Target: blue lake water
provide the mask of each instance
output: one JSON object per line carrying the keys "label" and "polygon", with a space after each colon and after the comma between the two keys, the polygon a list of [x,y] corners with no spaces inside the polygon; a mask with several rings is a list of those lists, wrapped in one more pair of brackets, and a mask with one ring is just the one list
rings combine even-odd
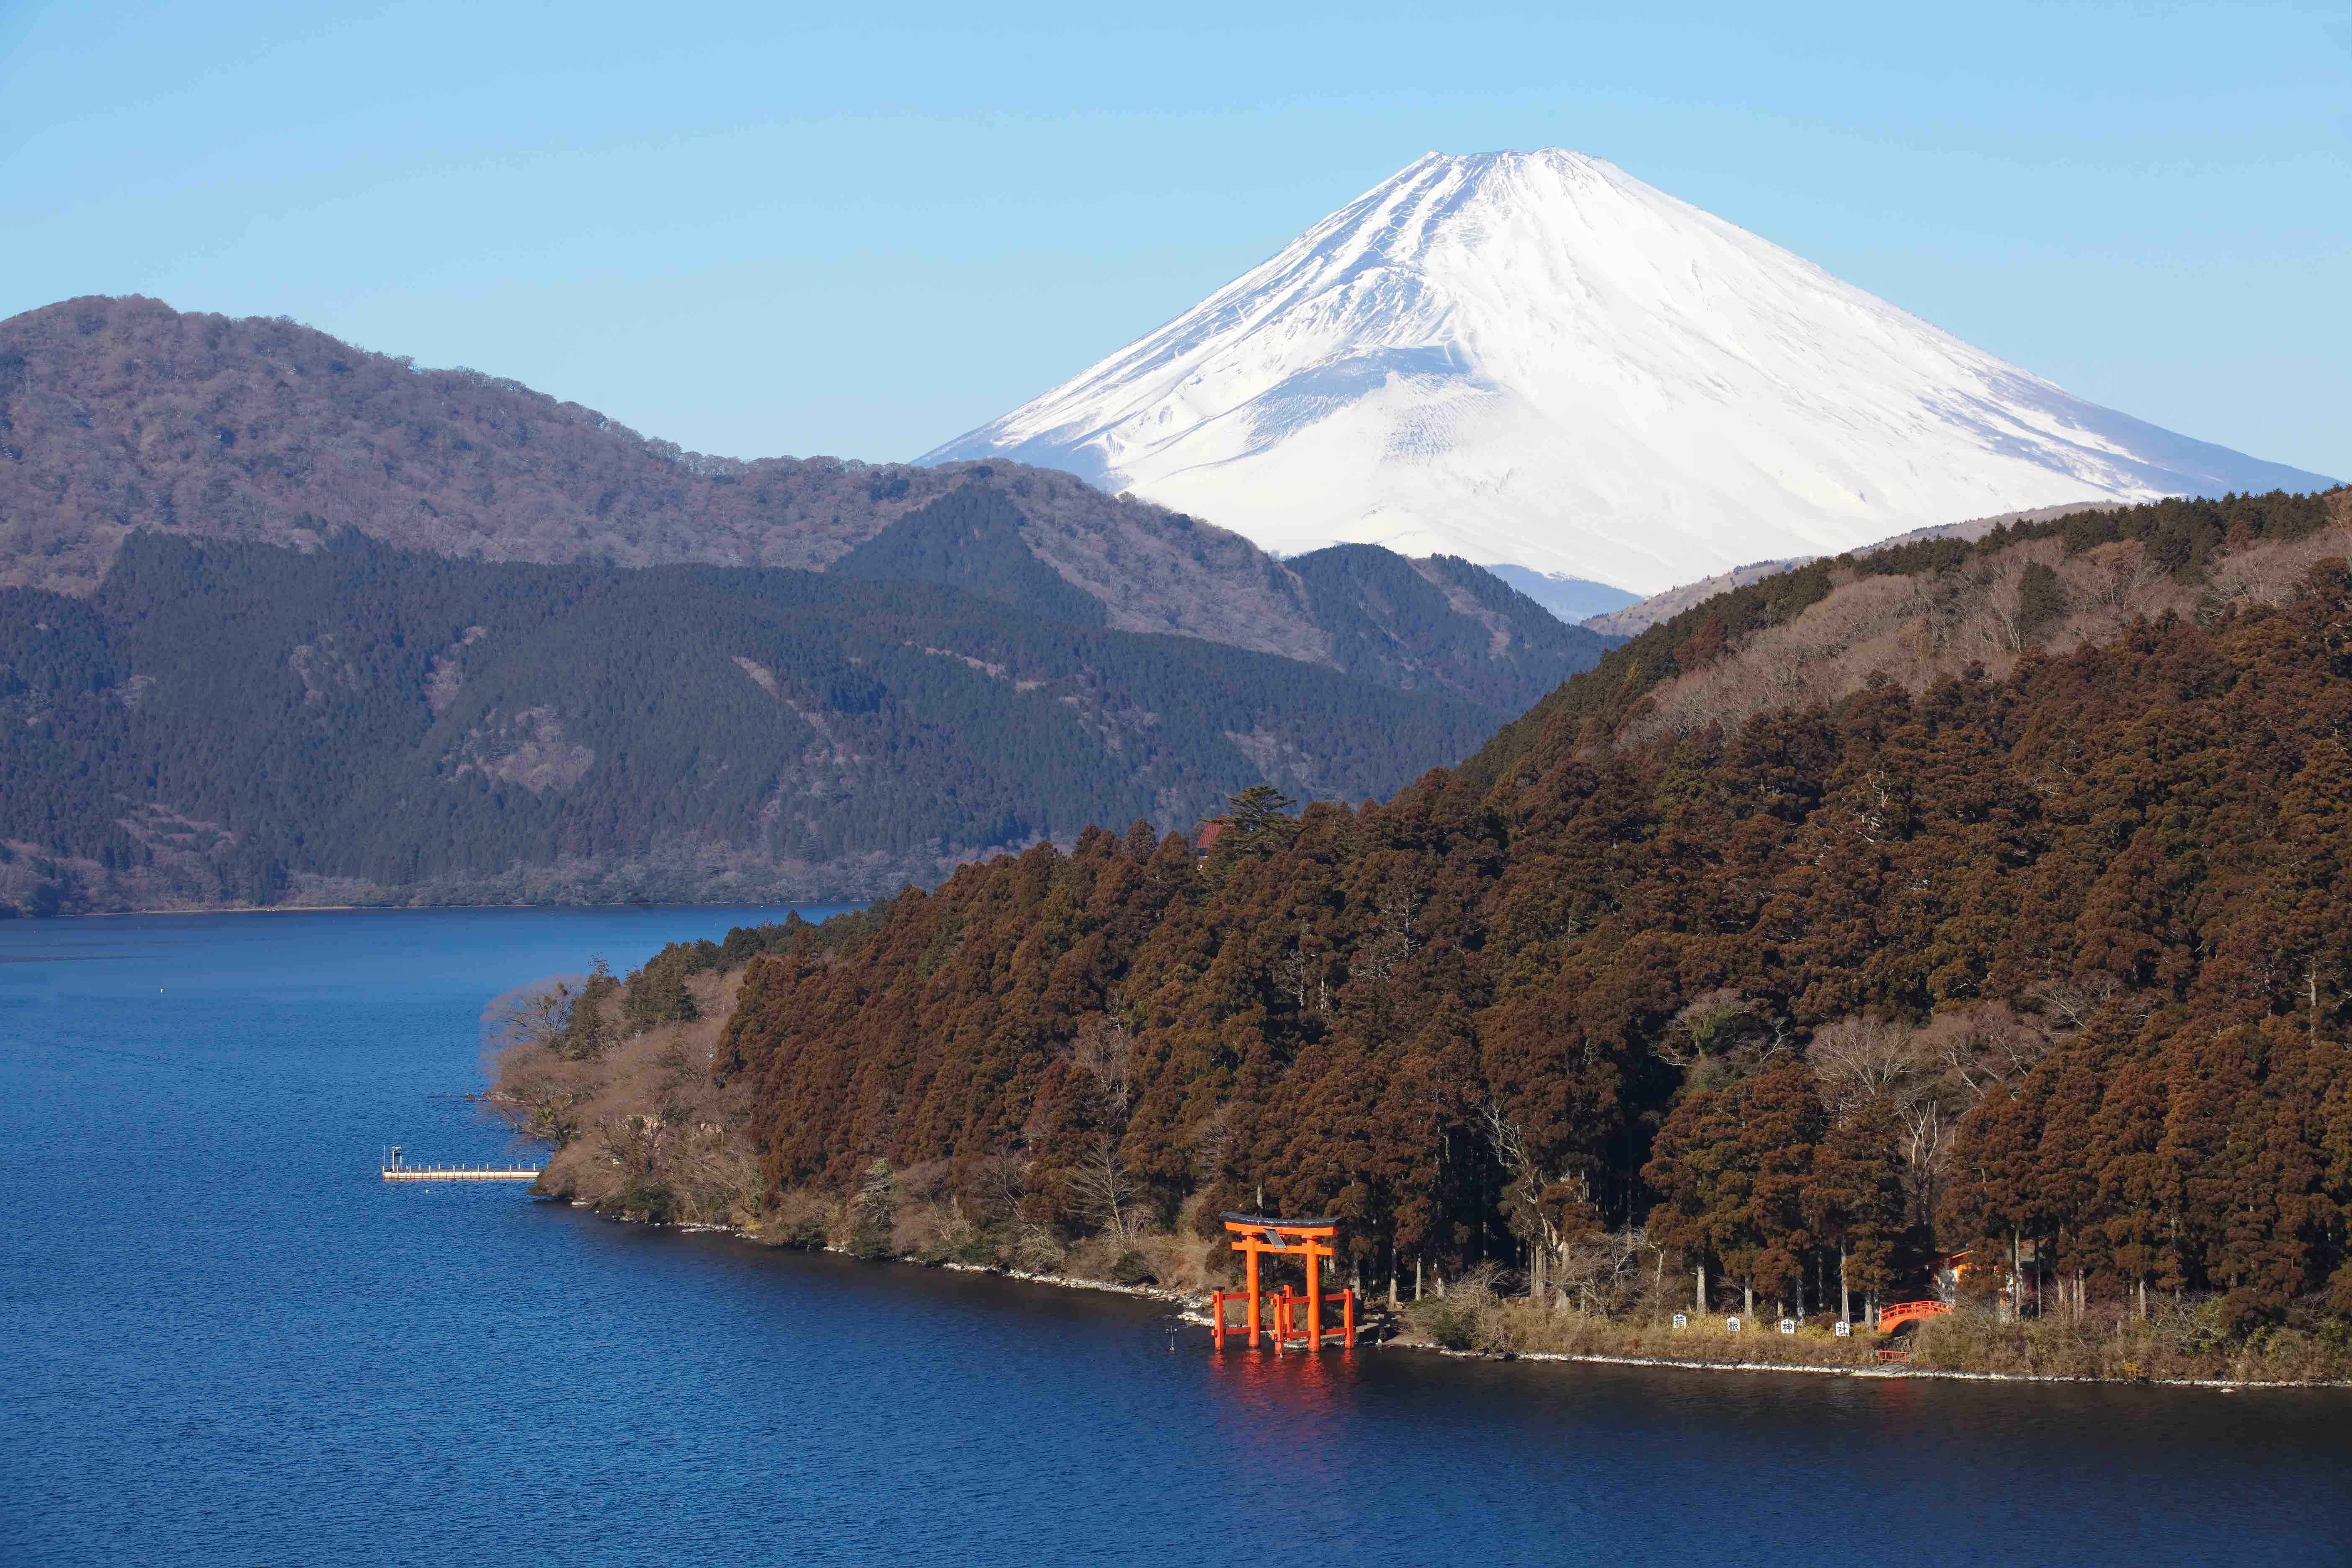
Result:
{"label": "blue lake water", "polygon": [[335,912],[0,924],[0,1563],[980,1563],[1243,1560],[1355,1553],[1395,1563],[2330,1563],[2352,1560],[2352,1394],[1990,1385],[1468,1363],[1394,1351],[1276,1360],[1209,1350],[1152,1304],[963,1275],[770,1251],[719,1237],[650,1232],[528,1200],[517,1185],[387,1187],[376,1175],[380,1147],[399,1141],[416,1160],[489,1160],[506,1146],[460,1097],[480,1086],[477,1016],[493,994],[601,954],[625,970],[666,942],[761,918],[746,910]]}

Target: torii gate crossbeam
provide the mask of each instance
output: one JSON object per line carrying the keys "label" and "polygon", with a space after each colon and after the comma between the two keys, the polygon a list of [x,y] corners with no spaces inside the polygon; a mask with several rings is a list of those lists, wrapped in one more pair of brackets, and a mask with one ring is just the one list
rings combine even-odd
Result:
{"label": "torii gate crossbeam", "polygon": [[[1303,1299],[1294,1303],[1286,1288],[1276,1300],[1277,1321],[1268,1335],[1276,1350],[1283,1349],[1290,1331],[1291,1308],[1305,1306],[1305,1338],[1308,1350],[1322,1349],[1321,1310],[1326,1299],[1321,1288],[1320,1264],[1336,1260],[1335,1243],[1339,1221],[1332,1217],[1290,1220],[1226,1212],[1219,1216],[1234,1238],[1230,1247],[1245,1258],[1248,1343],[1255,1348],[1265,1325],[1260,1260],[1266,1254],[1301,1256],[1305,1262],[1306,1289]],[[1352,1289],[1344,1289],[1329,1297],[1343,1309],[1342,1343],[1351,1349],[1355,1342],[1355,1300]],[[1221,1349],[1227,1332],[1224,1312],[1228,1293],[1221,1290],[1212,1293],[1215,1342]]]}

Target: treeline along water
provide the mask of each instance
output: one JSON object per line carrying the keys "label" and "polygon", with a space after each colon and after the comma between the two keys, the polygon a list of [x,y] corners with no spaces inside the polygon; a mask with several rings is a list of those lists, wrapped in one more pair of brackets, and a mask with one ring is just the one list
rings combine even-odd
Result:
{"label": "treeline along water", "polygon": [[2352,1538],[2352,1395],[1871,1381],[1472,1363],[1395,1351],[1276,1361],[1212,1352],[1155,1304],[615,1226],[498,1188],[387,1188],[373,1163],[392,1140],[421,1158],[488,1160],[503,1148],[460,1095],[478,1084],[476,1016],[490,995],[600,953],[626,969],[670,941],[747,922],[740,911],[640,910],[583,912],[435,911],[19,922],[0,929],[0,1158],[11,1233],[0,1266],[0,1560],[8,1563],[1035,1563],[1364,1552],[1384,1561],[1685,1563],[1722,1551],[1748,1562],[2339,1562]]}

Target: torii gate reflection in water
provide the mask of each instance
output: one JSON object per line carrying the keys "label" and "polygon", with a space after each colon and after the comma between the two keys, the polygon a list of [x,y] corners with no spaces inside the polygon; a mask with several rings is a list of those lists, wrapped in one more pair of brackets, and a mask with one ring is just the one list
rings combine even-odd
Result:
{"label": "torii gate reflection in water", "polygon": [[[1341,1344],[1353,1349],[1356,1340],[1356,1298],[1351,1288],[1326,1295],[1321,1289],[1320,1264],[1335,1258],[1336,1218],[1285,1220],[1266,1216],[1225,1213],[1220,1217],[1234,1237],[1231,1249],[1244,1254],[1246,1273],[1246,1343],[1255,1347],[1263,1326],[1274,1349],[1280,1351],[1297,1343],[1313,1352],[1323,1348],[1321,1309],[1327,1300],[1342,1306]],[[1266,1254],[1303,1256],[1307,1285],[1303,1296],[1293,1297],[1286,1283],[1278,1296],[1265,1298],[1261,1286],[1260,1257]],[[1230,1331],[1225,1305],[1244,1293],[1216,1290],[1211,1295],[1214,1343],[1221,1350]],[[1265,1325],[1262,1301],[1270,1301],[1275,1321]],[[1300,1308],[1305,1309],[1303,1331],[1294,1321]]]}

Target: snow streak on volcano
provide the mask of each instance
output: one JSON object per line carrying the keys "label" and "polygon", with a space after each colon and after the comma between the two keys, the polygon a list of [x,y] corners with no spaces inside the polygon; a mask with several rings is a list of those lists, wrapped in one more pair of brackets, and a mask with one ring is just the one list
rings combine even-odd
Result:
{"label": "snow streak on volcano", "polygon": [[1423,157],[1178,319],[1003,418],[924,456],[927,462],[999,456],[1064,468],[1234,529],[1282,553],[1347,541],[1510,563],[1652,592],[1759,560],[1836,552],[1921,526],[2068,501],[2323,487],[2328,479],[2181,437],[2084,402],[1597,159],[1548,151]]}

